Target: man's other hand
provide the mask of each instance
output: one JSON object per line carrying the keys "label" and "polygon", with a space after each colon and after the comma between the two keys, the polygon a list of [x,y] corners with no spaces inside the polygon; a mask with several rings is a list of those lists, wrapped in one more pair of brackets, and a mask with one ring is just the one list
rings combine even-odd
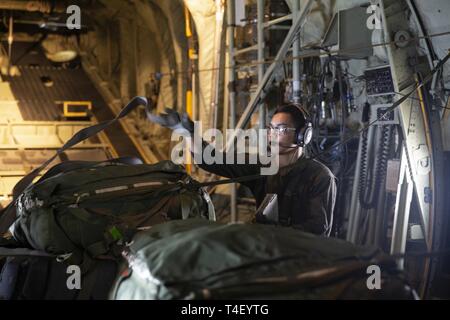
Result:
{"label": "man's other hand", "polygon": [[161,113],[158,115],[149,114],[149,120],[160,125],[171,129],[177,132],[181,133],[186,132],[193,135],[194,129],[194,124],[187,114],[184,112],[182,116],[177,112],[172,109],[165,108],[165,113]]}

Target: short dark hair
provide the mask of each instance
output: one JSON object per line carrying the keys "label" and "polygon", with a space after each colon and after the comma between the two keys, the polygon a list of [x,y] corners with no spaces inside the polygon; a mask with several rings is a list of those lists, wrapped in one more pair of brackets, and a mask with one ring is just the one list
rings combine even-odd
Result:
{"label": "short dark hair", "polygon": [[305,114],[300,110],[301,107],[294,104],[285,104],[287,105],[282,105],[277,107],[273,115],[280,113],[286,113],[290,115],[294,123],[295,128],[298,130],[303,128],[306,124]]}

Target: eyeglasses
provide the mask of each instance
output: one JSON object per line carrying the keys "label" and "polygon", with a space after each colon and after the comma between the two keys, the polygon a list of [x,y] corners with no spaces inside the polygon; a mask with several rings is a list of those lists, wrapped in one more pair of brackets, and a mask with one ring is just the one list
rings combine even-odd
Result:
{"label": "eyeglasses", "polygon": [[274,127],[271,125],[270,125],[266,127],[266,128],[271,135],[272,133],[279,136],[283,136],[288,134],[288,132],[292,131],[294,132],[298,129],[287,127]]}

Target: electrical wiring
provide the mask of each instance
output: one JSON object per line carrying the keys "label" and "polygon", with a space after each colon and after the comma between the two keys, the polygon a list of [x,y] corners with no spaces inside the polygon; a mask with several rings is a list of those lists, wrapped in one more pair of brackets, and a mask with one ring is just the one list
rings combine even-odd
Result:
{"label": "electrical wiring", "polygon": [[[357,76],[347,71],[345,72],[352,77],[353,81],[357,83],[364,82],[366,81],[366,79],[364,75],[361,75]],[[438,107],[444,109],[450,110],[450,107],[443,106],[439,105],[435,105]],[[402,96],[405,96],[405,94],[399,92],[393,91],[394,94]],[[421,99],[416,97],[411,97],[410,95],[409,99],[420,101],[421,101]],[[363,88],[360,92],[356,97],[357,97],[361,96],[363,91],[364,91],[364,86]]]}
{"label": "electrical wiring", "polygon": [[[321,57],[334,55],[338,55],[344,53],[350,53],[352,52],[375,47],[391,45],[397,43],[394,41],[389,41],[391,42],[386,42],[375,44],[369,46],[350,48],[344,51],[340,50],[330,50],[326,48],[319,45],[313,45],[306,47],[301,48],[303,51],[312,50],[322,50],[327,53],[320,52],[316,52],[309,54],[303,54],[299,57],[287,57],[278,62],[291,62],[295,60],[316,57]],[[267,59],[263,61],[256,61],[248,63],[245,63],[233,66],[227,66],[221,67],[226,70],[233,69],[237,70],[242,68],[255,67],[261,64],[268,65],[278,61],[279,60],[273,59]],[[406,42],[419,42],[420,40],[443,36],[450,35],[450,31],[448,31],[425,36],[413,37]],[[182,74],[187,74],[191,71],[176,71],[172,72],[159,73],[162,76],[174,76]],[[216,71],[222,68],[207,68],[203,69],[194,69],[193,72],[197,74],[199,73],[206,72]]]}
{"label": "electrical wiring", "polygon": [[[361,207],[365,209],[370,209],[374,208],[378,199],[379,192],[385,179],[387,167],[387,162],[390,148],[391,130],[391,125],[383,125],[381,128],[379,144],[379,150],[377,155],[373,182],[370,188],[367,189],[368,180],[367,151],[367,136],[363,132],[362,149],[361,164],[359,184],[359,199]],[[367,193],[369,193],[370,198],[366,200]]]}
{"label": "electrical wiring", "polygon": [[[354,139],[358,136],[363,132],[368,130],[372,126],[381,120],[385,119],[388,115],[404,102],[414,93],[421,88],[432,79],[433,75],[444,66],[444,65],[450,58],[450,51],[444,58],[439,61],[433,69],[422,81],[415,84],[411,90],[401,98],[395,102],[389,107],[384,110],[384,113],[358,130],[352,135],[346,138],[341,142],[336,145],[334,145],[311,157],[311,159],[316,159],[322,155],[339,146],[347,143]],[[250,181],[260,179],[265,176],[257,175],[251,175],[235,178],[227,179],[215,181],[202,183],[198,183],[199,187],[214,185],[226,184],[245,181]]]}

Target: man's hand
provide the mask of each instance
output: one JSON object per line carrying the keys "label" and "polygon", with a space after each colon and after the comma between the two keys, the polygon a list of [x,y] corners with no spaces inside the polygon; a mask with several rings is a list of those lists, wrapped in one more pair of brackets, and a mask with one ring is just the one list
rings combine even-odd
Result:
{"label": "man's hand", "polygon": [[149,114],[149,120],[160,125],[171,129],[177,132],[181,133],[185,133],[194,134],[194,124],[193,122],[186,113],[183,113],[182,116],[177,112],[172,109],[165,108],[165,112],[158,115]]}

